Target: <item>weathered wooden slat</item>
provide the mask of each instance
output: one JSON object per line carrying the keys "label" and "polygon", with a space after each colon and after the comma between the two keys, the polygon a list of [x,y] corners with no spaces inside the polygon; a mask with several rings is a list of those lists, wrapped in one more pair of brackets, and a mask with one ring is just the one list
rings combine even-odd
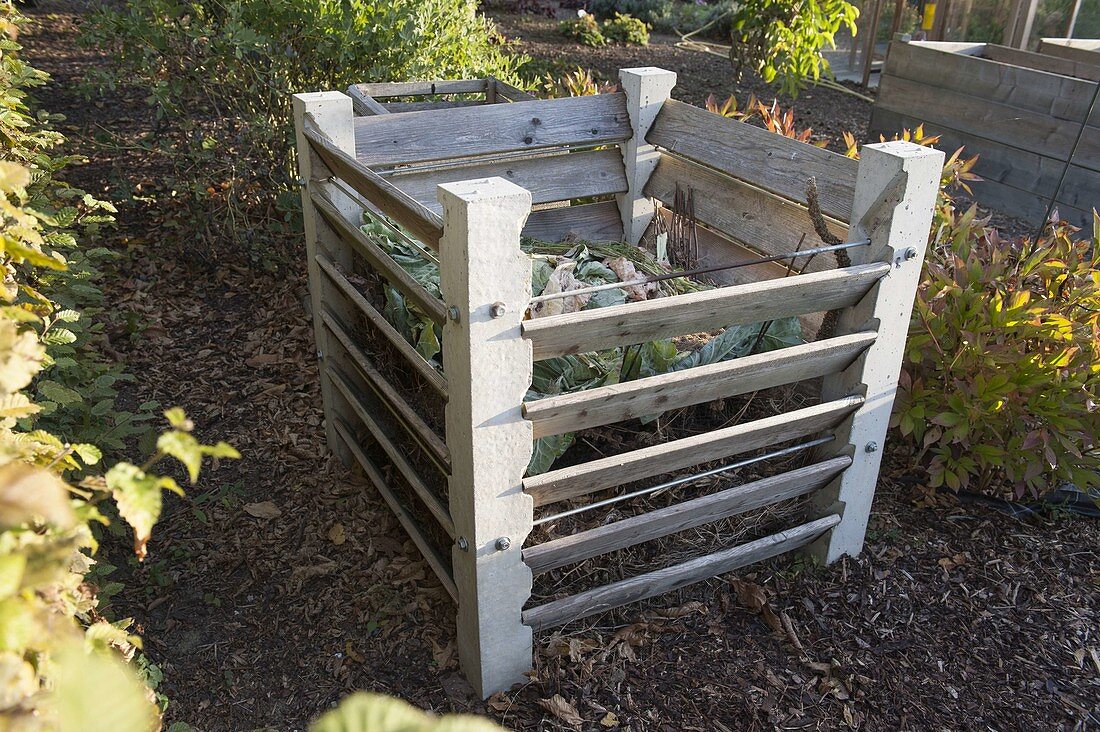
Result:
{"label": "weathered wooden slat", "polygon": [[716,521],[809,493],[822,487],[852,463],[851,457],[842,456],[652,511],[603,525],[525,549],[522,556],[533,573],[537,574]]}
{"label": "weathered wooden slat", "polygon": [[382,106],[391,113],[403,113],[421,111],[427,111],[478,106],[484,105],[486,101],[480,100],[476,101],[472,100],[445,101],[390,102],[386,103]]}
{"label": "weathered wooden slat", "polygon": [[494,77],[490,77],[490,84],[495,90],[497,95],[511,102],[526,101],[533,101],[537,99],[535,95]]}
{"label": "weathered wooden slat", "polygon": [[997,61],[1068,76],[1094,81],[1100,81],[1100,66],[1067,59],[994,44],[987,44],[983,52],[984,57]]}
{"label": "weathered wooden slat", "polygon": [[417,442],[444,473],[449,473],[449,450],[444,442],[405,401],[392,385],[377,370],[344,329],[329,313],[325,313],[322,318],[327,328],[336,338],[355,364],[357,368],[383,405],[388,409],[411,437]]}
{"label": "weathered wooden slat", "polygon": [[351,89],[378,99],[397,97],[468,93],[484,93],[488,87],[486,79],[469,79],[465,80],[445,80],[398,82],[365,83],[355,84],[349,87],[349,95]]}
{"label": "weathered wooden slat", "polygon": [[553,627],[600,612],[665,593],[778,555],[805,546],[838,523],[839,516],[830,515],[758,540],[658,570],[633,577],[532,608],[523,613],[524,622],[537,630]]}
{"label": "weathered wooden slat", "polygon": [[[338,148],[307,118],[302,131],[313,150],[334,175],[366,198],[381,211],[391,217],[423,243],[438,251],[439,241],[442,234],[442,220],[439,215],[418,203],[373,171],[369,170]],[[396,115],[385,115],[386,119],[399,117]],[[372,119],[383,118],[362,117],[356,119]]]}
{"label": "weathered wooden slat", "polygon": [[402,268],[360,228],[344,218],[322,191],[316,191],[311,194],[311,199],[323,217],[343,240],[349,244],[383,277],[437,324],[442,325],[446,318],[446,310],[443,302],[431,294]]}
{"label": "weathered wooden slat", "polygon": [[357,85],[353,85],[348,88],[346,93],[352,100],[354,114],[369,116],[390,113],[387,108],[372,97],[364,92]]}
{"label": "weathered wooden slat", "polygon": [[524,235],[545,241],[556,242],[571,234],[579,238],[600,241],[621,241],[623,234],[622,220],[615,200],[537,210],[531,213],[523,230]]}
{"label": "weathered wooden slat", "polygon": [[861,397],[848,397],[689,437],[614,455],[530,477],[524,480],[524,489],[532,498],[536,507],[592,493],[603,489],[674,472],[689,467],[723,459],[764,447],[773,447],[788,441],[812,435],[835,426],[862,403]]}
{"label": "weathered wooden slat", "polygon": [[848,306],[858,302],[874,283],[890,271],[890,265],[882,262],[849,267],[656,299],[524,321],[523,332],[533,343],[533,357],[536,361],[566,355],[589,352],[692,333],[710,331],[733,325],[755,323],[813,312],[821,312]]}
{"label": "weathered wooden slat", "polygon": [[536,438],[580,430],[746,393],[813,378],[844,369],[875,340],[875,332],[862,332],[684,370],[596,388],[580,392],[557,395],[525,403],[524,414],[533,424],[533,433]]}
{"label": "weathered wooden slat", "polygon": [[440,170],[403,174],[398,170],[387,180],[426,207],[442,214],[442,207],[435,198],[438,184],[494,177],[501,177],[531,191],[533,203],[537,204],[619,193],[627,189],[622,153],[616,148],[598,150],[572,152],[488,162]]}
{"label": "weathered wooden slat", "polygon": [[372,486],[377,490],[414,543],[436,576],[453,600],[457,601],[457,590],[447,562],[427,538],[396,496],[389,488],[382,473],[361,448],[348,427],[343,423],[338,421],[335,426],[338,433],[358,462]]}
{"label": "weathered wooden slat", "polygon": [[[663,153],[645,188],[645,193],[671,205],[678,185],[684,190],[692,190],[695,218],[701,223],[729,236],[766,255],[795,251],[801,240],[803,249],[825,245],[814,229],[805,207],[677,156]],[[808,272],[835,268],[835,260],[831,255],[815,257],[809,265]],[[847,234],[847,226],[838,222],[829,222],[829,229],[843,240]],[[807,260],[796,260],[796,268],[803,266]]]}
{"label": "weathered wooden slat", "polygon": [[1090,65],[1100,66],[1100,40],[1092,39],[1042,38],[1037,51],[1041,54],[1050,55]]}
{"label": "weathered wooden slat", "polygon": [[408,342],[366,299],[329,260],[321,255],[317,255],[318,264],[332,282],[358,309],[369,321],[401,354],[425,381],[442,396],[446,399],[447,385],[444,376],[421,356]]}
{"label": "weathered wooden slat", "polygon": [[352,386],[344,375],[331,367],[329,371],[338,390],[347,401],[355,414],[371,434],[404,479],[409,485],[443,529],[453,538],[455,534],[454,523],[447,508],[436,494],[423,481],[406,457],[405,452],[395,441],[387,429],[371,415],[368,409],[355,394]]}
{"label": "weathered wooden slat", "polygon": [[848,158],[675,100],[670,100],[664,104],[646,141],[689,159],[766,188],[774,193],[798,201],[804,200],[808,178],[816,177],[821,207],[825,214],[840,221],[849,221],[851,212],[857,162]]}
{"label": "weathered wooden slat", "polygon": [[370,166],[394,165],[563,146],[593,146],[618,142],[630,136],[631,131],[623,93],[613,93],[590,96],[486,105],[475,107],[359,118],[355,119],[356,157],[362,164]]}

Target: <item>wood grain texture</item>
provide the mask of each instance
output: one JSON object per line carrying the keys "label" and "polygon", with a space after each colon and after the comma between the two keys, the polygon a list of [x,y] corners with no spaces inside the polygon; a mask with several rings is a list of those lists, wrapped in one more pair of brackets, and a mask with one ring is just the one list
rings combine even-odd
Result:
{"label": "wood grain texture", "polygon": [[398,97],[466,93],[484,93],[487,88],[487,81],[483,79],[469,79],[467,80],[447,80],[369,83],[353,84],[348,90],[354,89],[358,92],[379,99]]}
{"label": "wood grain texture", "polygon": [[[692,190],[695,217],[700,222],[767,256],[796,250],[801,240],[803,249],[825,245],[814,230],[805,205],[800,205],[734,178],[728,177],[705,167],[674,155],[662,154],[657,166],[645,189],[646,194],[671,205],[678,185],[684,190]],[[831,256],[814,257],[807,271],[811,272],[835,268],[835,258]],[[830,230],[843,240],[847,234],[847,225],[833,221],[828,223]],[[796,262],[796,268],[805,265],[806,259]]]}
{"label": "wood grain texture", "polygon": [[723,459],[761,448],[774,447],[788,441],[812,435],[835,426],[862,403],[861,397],[848,397],[652,446],[634,450],[529,477],[524,480],[524,490],[533,498],[536,507],[592,493],[604,489],[677,471],[689,467]]}
{"label": "wood grain texture", "polygon": [[592,146],[620,142],[631,135],[624,97],[620,92],[590,96],[485,105],[474,107],[371,117],[360,117],[355,119],[356,158],[363,164],[369,166],[393,165],[562,146]]}
{"label": "wood grain texture", "polygon": [[842,222],[850,219],[857,161],[804,143],[670,99],[662,109],[646,140],[651,143],[689,159],[767,189],[781,196],[798,201],[804,200],[808,178],[816,177],[822,210],[827,215]]}
{"label": "wood grain texture", "polygon": [[[334,175],[367,199],[382,212],[391,217],[420,241],[438,251],[439,240],[442,235],[442,220],[440,216],[411,198],[373,171],[369,170],[338,148],[307,118],[302,130],[313,150]],[[398,115],[386,115],[387,120]],[[376,119],[368,117],[356,119]]]}
{"label": "wood grain texture", "polygon": [[1091,39],[1042,38],[1037,49],[1038,53],[1062,58],[1094,66],[1100,66],[1100,40]]}
{"label": "wood grain texture", "polygon": [[470,107],[484,105],[486,101],[460,100],[458,101],[428,101],[406,102],[388,102],[383,104],[383,107],[391,113],[403,113],[419,111],[427,111],[447,109],[462,107]]}
{"label": "wood grain texture", "polygon": [[890,272],[890,264],[872,263],[796,276],[655,299],[525,321],[523,329],[524,336],[532,341],[535,361],[561,356],[594,351],[698,332],[707,332],[733,325],[763,322],[779,318],[826,311],[851,305],[861,299],[874,283]]}
{"label": "wood grain texture", "polygon": [[422,378],[445,399],[447,392],[447,385],[444,376],[422,357],[408,342],[366,299],[337,268],[334,264],[321,255],[317,255],[317,260],[321,269],[333,284],[355,305],[358,310],[396,349]]}
{"label": "wood grain texture", "polygon": [[387,180],[426,207],[442,214],[442,207],[435,198],[438,184],[493,177],[501,177],[530,191],[533,203],[538,204],[595,196],[615,194],[627,189],[622,155],[617,148],[571,152],[487,162],[446,169],[404,174],[397,170]]}
{"label": "wood grain texture", "polygon": [[1084,79],[1091,81],[1100,81],[1100,67],[1092,64],[1028,51],[994,44],[987,44],[983,52],[984,56],[993,60],[1057,74]]}
{"label": "wood grain texture", "polygon": [[613,200],[593,203],[544,209],[532,211],[523,230],[523,235],[550,242],[559,242],[569,234],[583,239],[601,241],[621,241],[623,234],[622,222],[617,205]]}
{"label": "wood grain texture", "polygon": [[523,553],[524,560],[535,574],[544,572],[726,518],[809,493],[822,487],[852,463],[850,458],[842,456],[762,479],[583,531],[525,549]]}
{"label": "wood grain texture", "polygon": [[534,101],[538,99],[535,95],[494,77],[490,77],[489,81],[498,96],[510,102],[529,101]]}
{"label": "wood grain texture", "polygon": [[423,481],[405,455],[406,451],[401,448],[386,428],[371,415],[370,411],[355,394],[355,389],[346,376],[334,369],[329,369],[337,389],[352,408],[354,413],[373,437],[403,478],[439,524],[451,538],[455,536],[454,523],[447,508],[440,499]]}
{"label": "wood grain texture", "polygon": [[596,388],[581,392],[561,394],[525,403],[524,414],[534,425],[534,438],[575,431],[663,412],[668,410],[805,380],[842,370],[875,341],[875,332],[863,332],[743,357],[738,359]]}
{"label": "wood grain texture", "polygon": [[355,115],[368,116],[389,114],[389,110],[383,105],[372,97],[358,88],[358,85],[351,85],[347,91],[347,95],[352,98],[353,108]]}
{"label": "wood grain texture", "polygon": [[840,517],[832,515],[738,546],[630,578],[529,609],[523,613],[524,622],[537,631],[556,626],[600,612],[658,595],[771,558],[806,545],[837,524]]}
{"label": "wood grain texture", "polygon": [[369,458],[360,446],[348,425],[338,420],[334,428],[356,459],[371,484],[382,497],[429,565],[436,576],[453,600],[457,602],[457,590],[448,563],[427,538],[398,498],[389,488],[382,472]]}
{"label": "wood grain texture", "polygon": [[356,344],[344,327],[332,316],[326,312],[322,317],[324,324],[337,339],[380,402],[444,473],[448,473],[450,456],[447,446],[439,436],[432,430],[376,368]]}
{"label": "wood grain texture", "polygon": [[441,325],[446,318],[446,308],[442,301],[431,294],[402,268],[377,244],[363,230],[346,219],[334,206],[323,190],[311,191],[311,199],[327,224],[384,278],[411,301],[435,323]]}

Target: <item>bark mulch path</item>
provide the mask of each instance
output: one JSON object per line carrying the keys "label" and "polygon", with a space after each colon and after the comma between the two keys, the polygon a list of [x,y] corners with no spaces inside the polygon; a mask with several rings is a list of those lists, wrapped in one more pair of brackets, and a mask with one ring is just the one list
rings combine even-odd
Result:
{"label": "bark mulch path", "polygon": [[[172,499],[151,543],[147,564],[121,561],[126,589],[113,602],[116,614],[135,617],[149,656],[164,669],[169,721],[184,720],[199,730],[304,729],[308,721],[356,688],[383,691],[436,711],[461,710],[487,714],[514,729],[739,730],[743,729],[1084,730],[1100,723],[1100,527],[1068,517],[1023,522],[946,502],[923,505],[896,454],[888,461],[862,557],[817,569],[794,558],[762,564],[734,578],[718,579],[536,638],[536,671],[528,685],[484,703],[472,697],[456,668],[452,605],[378,497],[326,456],[303,268],[277,277],[228,260],[217,270],[199,269],[186,255],[186,241],[165,224],[157,199],[161,177],[152,160],[133,150],[110,151],[92,142],[97,126],[131,139],[152,129],[152,116],[136,93],[88,103],[72,91],[88,70],[106,62],[98,53],[75,49],[81,9],[43,2],[36,27],[23,34],[31,61],[55,75],[39,96],[45,108],[70,116],[64,130],[91,162],[69,174],[74,183],[120,203],[119,225],[104,238],[122,256],[105,284],[120,318],[145,327],[135,339],[119,329],[111,340],[138,379],[133,398],[184,406],[206,438],[232,440],[245,458],[208,473],[186,500]],[[691,81],[686,98],[721,89]],[[120,200],[119,189],[150,197]]]}

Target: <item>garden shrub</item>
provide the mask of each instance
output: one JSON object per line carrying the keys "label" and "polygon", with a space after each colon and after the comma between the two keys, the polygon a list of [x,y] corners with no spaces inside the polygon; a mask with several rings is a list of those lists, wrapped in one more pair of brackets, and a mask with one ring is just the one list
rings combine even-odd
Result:
{"label": "garden shrub", "polygon": [[611,41],[635,45],[647,45],[649,41],[649,27],[645,22],[632,16],[616,13],[614,17],[605,21],[602,28],[604,36]]}
{"label": "garden shrub", "polygon": [[583,45],[595,47],[606,45],[608,40],[603,33],[599,24],[594,15],[582,12],[576,19],[566,20],[559,24],[559,31],[562,35]]}

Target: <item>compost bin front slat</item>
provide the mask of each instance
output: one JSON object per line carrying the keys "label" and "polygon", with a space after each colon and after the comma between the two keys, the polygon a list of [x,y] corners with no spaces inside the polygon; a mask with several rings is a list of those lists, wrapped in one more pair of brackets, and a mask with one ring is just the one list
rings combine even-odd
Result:
{"label": "compost bin front slat", "polygon": [[393,438],[385,427],[371,416],[368,409],[354,393],[354,389],[344,376],[334,369],[329,369],[332,374],[334,383],[339,391],[351,406],[354,412],[395,466],[401,475],[428,509],[431,514],[450,537],[455,537],[454,523],[447,508],[440,499],[424,482],[406,457],[403,449]]}
{"label": "compost bin front slat", "polygon": [[533,424],[534,437],[544,437],[613,423],[691,405],[797,382],[842,370],[873,343],[877,334],[873,332],[860,332],[717,363],[587,390],[548,397],[524,404],[524,414]]}
{"label": "compost bin front slat", "polygon": [[[309,120],[302,130],[313,149],[334,175],[366,198],[381,211],[391,217],[422,242],[437,250],[442,232],[442,221],[438,214],[424,207],[374,172],[361,165],[334,145]],[[387,114],[387,118],[397,116]]]}
{"label": "compost bin front slat", "polygon": [[538,318],[524,322],[523,335],[533,343],[533,357],[536,361],[566,355],[588,352],[748,323],[760,323],[779,318],[832,310],[854,304],[864,296],[875,282],[890,272],[890,264],[878,262],[773,280],[708,290],[601,308]]}
{"label": "compost bin front slat", "polygon": [[591,146],[620,142],[632,135],[623,93],[611,93],[591,96],[486,105],[475,107],[355,118],[356,157],[362,164],[370,166],[397,165],[517,151],[576,145]]}
{"label": "compost bin front slat", "polygon": [[538,204],[626,192],[627,186],[622,155],[617,148],[574,152],[489,162],[441,170],[404,174],[399,169],[387,180],[430,209],[442,214],[442,206],[436,201],[436,186],[443,183],[494,177],[501,177],[531,191],[533,203]]}
{"label": "compost bin front slat", "polygon": [[408,102],[391,102],[383,104],[384,108],[391,113],[403,113],[421,111],[428,111],[464,107],[480,106],[485,104],[485,101],[463,100],[458,101],[430,101]]}
{"label": "compost bin front slat", "polygon": [[600,612],[665,593],[778,555],[805,546],[839,523],[840,516],[831,515],[751,542],[675,565],[626,579],[529,609],[523,613],[523,621],[537,631],[556,626]]}
{"label": "compost bin front slat", "polygon": [[434,323],[441,325],[445,321],[446,311],[443,302],[431,294],[402,268],[361,229],[345,219],[321,190],[311,192],[311,199],[323,217],[333,228],[343,241],[351,245],[382,277],[419,307]]}
{"label": "compost bin front slat", "polygon": [[382,403],[397,419],[405,429],[433,459],[444,472],[449,471],[449,454],[447,446],[439,437],[405,401],[389,382],[380,374],[363,352],[359,349],[346,331],[330,313],[324,313],[323,320],[329,331],[333,333],[349,355]]}
{"label": "compost bin front slat", "polygon": [[389,488],[382,473],[362,450],[346,425],[340,421],[336,421],[336,430],[358,462],[372,485],[383,498],[401,525],[412,540],[440,582],[454,601],[458,600],[456,585],[446,561],[424,535],[393,492]]}
{"label": "compost bin front slat", "polygon": [[798,201],[804,200],[808,178],[816,177],[822,211],[827,215],[841,221],[849,221],[851,214],[857,164],[855,160],[674,100],[664,103],[646,139],[650,143],[727,174],[753,183],[780,195]]}
{"label": "compost bin front slat", "polygon": [[728,427],[563,468],[524,479],[524,491],[532,496],[536,507],[643,479],[671,473],[688,467],[722,459],[761,448],[773,447],[787,441],[812,435],[835,426],[863,402],[862,397],[848,397]]}
{"label": "compost bin front slat", "polygon": [[536,574],[605,554],[760,508],[817,490],[851,464],[851,457],[842,456],[655,510],[603,525],[525,549],[523,559]]}
{"label": "compost bin front slat", "polygon": [[621,241],[623,234],[622,220],[616,201],[604,201],[594,203],[550,208],[532,211],[523,229],[523,235],[546,241],[558,242],[569,233],[583,239],[609,241]]}
{"label": "compost bin front slat", "polygon": [[1100,66],[1091,64],[994,44],[987,44],[984,50],[983,55],[992,60],[1047,72],[1084,79],[1091,81],[1100,81]]}
{"label": "compost bin front slat", "polygon": [[419,374],[445,399],[447,392],[446,379],[414,349],[409,343],[362,295],[336,268],[334,264],[318,253],[316,258],[321,268],[328,277],[352,302],[377,330],[381,332]]}
{"label": "compost bin front slat", "polygon": [[484,93],[488,87],[486,79],[467,79],[465,80],[447,80],[423,81],[366,83],[354,84],[349,88],[377,99],[399,97],[467,93]]}
{"label": "compost bin front slat", "polygon": [[[801,241],[805,249],[825,244],[815,232],[806,208],[739,180],[731,178],[678,156],[662,153],[657,166],[645,188],[645,193],[662,201],[667,207],[673,202],[677,186],[692,193],[695,217],[698,221],[767,255],[794,251]],[[809,273],[835,267],[833,257],[816,257],[809,263],[804,259],[796,263],[796,268],[806,266]],[[829,221],[829,229],[842,240],[847,234],[847,225]]]}
{"label": "compost bin front slat", "polygon": [[499,96],[511,102],[524,101],[533,101],[538,98],[530,93],[501,80],[491,77],[490,76],[489,81],[491,86]]}

